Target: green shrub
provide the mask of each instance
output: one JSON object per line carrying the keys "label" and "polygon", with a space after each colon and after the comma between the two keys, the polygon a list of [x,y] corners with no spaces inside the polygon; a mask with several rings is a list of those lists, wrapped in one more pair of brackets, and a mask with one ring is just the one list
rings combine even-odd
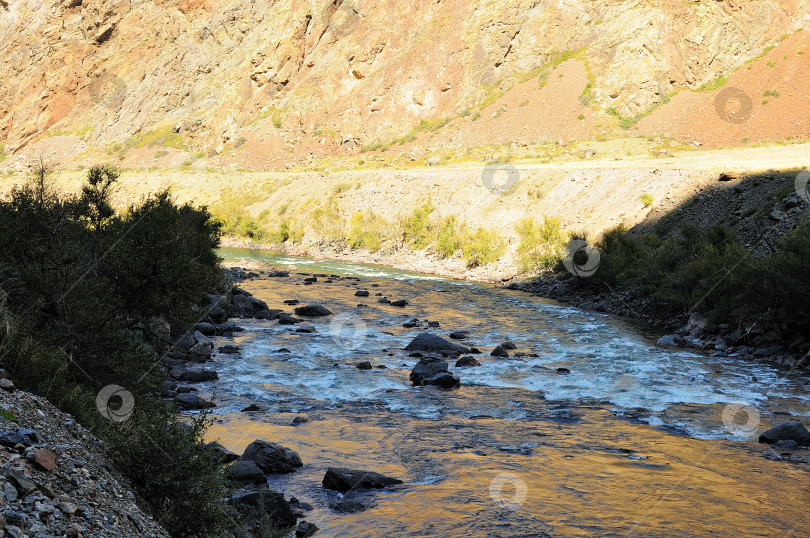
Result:
{"label": "green shrub", "polygon": [[525,273],[535,273],[553,269],[558,266],[565,252],[565,248],[569,241],[569,234],[563,230],[559,219],[545,216],[542,222],[538,222],[533,217],[520,220],[515,228],[519,241],[517,249],[517,259],[519,270]]}
{"label": "green shrub", "polygon": [[644,207],[648,207],[652,206],[654,202],[654,197],[650,194],[645,192],[640,196],[640,200]]}
{"label": "green shrub", "polygon": [[504,255],[506,248],[506,242],[504,238],[495,231],[490,231],[479,227],[476,231],[468,236],[463,247],[463,255],[466,261],[468,267],[475,267],[488,264],[496,261]]}
{"label": "green shrub", "polygon": [[[10,200],[0,202],[0,339],[2,365],[18,387],[44,396],[104,440],[116,464],[128,475],[155,516],[174,536],[199,536],[218,533],[229,520],[221,501],[224,483],[219,462],[199,442],[205,422],[195,423],[193,436],[185,434],[159,396],[163,375],[158,352],[170,339],[165,321],[181,331],[200,317],[199,302],[204,293],[217,287],[222,278],[215,250],[220,229],[206,210],[176,205],[164,191],[116,216],[110,209],[109,196],[119,172],[111,167],[92,167],[88,173],[88,182],[78,196],[54,194],[46,185],[46,170],[40,169],[35,184],[13,189]],[[109,421],[97,410],[95,398],[101,388],[110,384],[120,385],[132,394],[136,403],[134,416],[122,424]]]}
{"label": "green shrub", "polygon": [[342,214],[335,198],[330,197],[320,206],[309,213],[308,221],[312,231],[317,239],[333,242],[340,242],[345,241],[346,237],[345,230],[345,218]]}
{"label": "green shrub", "polygon": [[453,255],[463,247],[468,233],[467,226],[454,215],[451,215],[440,220],[437,226],[436,238],[433,246],[438,254],[444,257],[449,257]]}
{"label": "green shrub", "polygon": [[352,216],[349,222],[347,238],[349,246],[353,249],[363,248],[372,251],[380,250],[385,239],[384,234],[385,225],[383,219],[372,212],[367,213],[357,211]]}
{"label": "green shrub", "polygon": [[430,216],[434,210],[429,203],[421,207],[414,210],[412,214],[405,221],[403,225],[403,242],[415,248],[420,249],[427,247],[432,242],[433,228],[430,220]]}

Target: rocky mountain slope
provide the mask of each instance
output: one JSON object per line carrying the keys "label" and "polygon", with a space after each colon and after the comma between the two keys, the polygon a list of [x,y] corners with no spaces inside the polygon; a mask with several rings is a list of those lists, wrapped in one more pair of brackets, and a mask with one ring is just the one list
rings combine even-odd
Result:
{"label": "rocky mountain slope", "polygon": [[[805,25],[810,17],[810,0],[362,0],[260,1],[162,0],[0,0],[0,139],[7,155],[46,155],[55,165],[116,157],[126,165],[168,167],[181,165],[277,168],[368,150],[382,151],[399,138],[393,152],[418,160],[438,147],[459,149],[506,144],[521,145],[628,135],[657,135],[711,146],[806,137],[810,123],[810,109],[801,80],[807,73]],[[727,76],[742,89],[742,94],[720,94]]]}
{"label": "rocky mountain slope", "polygon": [[[107,537],[135,536],[169,537],[163,528],[137,506],[132,486],[114,468],[98,440],[70,416],[60,411],[44,399],[15,389],[9,379],[0,379],[0,503],[0,526],[5,536],[18,537],[28,536]],[[6,373],[0,370],[0,378]]]}

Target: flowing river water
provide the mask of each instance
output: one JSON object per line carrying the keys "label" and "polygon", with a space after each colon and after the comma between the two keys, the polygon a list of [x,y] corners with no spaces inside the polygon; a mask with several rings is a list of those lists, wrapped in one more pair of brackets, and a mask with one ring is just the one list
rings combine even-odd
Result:
{"label": "flowing river water", "polygon": [[[810,417],[810,380],[765,364],[657,347],[650,329],[519,292],[361,264],[317,261],[261,251],[222,249],[224,259],[265,262],[290,271],[290,277],[247,280],[239,285],[273,307],[293,311],[283,300],[323,304],[336,315],[308,320],[317,333],[295,333],[296,327],[263,320],[240,320],[245,331],[215,343],[240,345],[241,355],[214,354],[220,381],[200,384],[201,392],[218,403],[209,436],[239,454],[254,439],[273,441],[298,451],[305,465],[294,473],[269,477],[270,487],[313,505],[305,518],[319,526],[318,536],[694,536],[810,536],[806,510],[810,504],[809,457],[803,450],[787,451],[756,443],[758,432],[778,423]],[[453,330],[469,330],[470,338],[462,344],[481,348],[480,367],[451,368],[463,384],[455,390],[411,386],[408,377],[417,360],[402,350],[416,334],[427,331],[446,337]],[[373,507],[356,513],[341,513],[330,508],[341,494],[321,488],[322,475],[329,466],[371,470],[404,480],[403,486],[349,495]],[[491,349],[508,338],[519,348],[509,359],[488,356]],[[402,327],[413,318],[439,322],[439,328]],[[404,309],[379,303],[377,294],[410,302]],[[335,276],[304,286],[304,277],[316,272]],[[370,361],[374,370],[359,370],[358,361]],[[253,403],[263,411],[247,413],[239,411]],[[370,297],[355,297],[357,289],[369,290]],[[302,416],[309,420],[293,426],[293,418]]]}

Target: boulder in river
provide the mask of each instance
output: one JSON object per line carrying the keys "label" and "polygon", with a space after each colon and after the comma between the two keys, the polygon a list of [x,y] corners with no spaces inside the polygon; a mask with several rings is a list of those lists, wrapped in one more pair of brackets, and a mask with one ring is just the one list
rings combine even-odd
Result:
{"label": "boulder in river", "polygon": [[303,324],[298,326],[295,330],[295,332],[300,333],[317,333],[316,329],[313,325],[309,324]]}
{"label": "boulder in river", "polygon": [[658,339],[656,345],[664,347],[684,347],[686,344],[686,340],[682,336],[675,334],[671,334],[669,335],[665,335]]}
{"label": "boulder in river", "polygon": [[331,315],[332,313],[331,311],[322,305],[318,304],[305,305],[307,306],[296,307],[294,311],[298,316],[317,317]]}
{"label": "boulder in river", "polygon": [[469,337],[469,332],[465,330],[461,330],[457,331],[454,331],[449,334],[449,338],[459,340],[465,339]]}
{"label": "boulder in river", "polygon": [[399,307],[403,307],[408,305],[408,301],[403,299],[393,301],[389,302],[390,306]]}
{"label": "boulder in river", "polygon": [[269,474],[274,473],[289,473],[294,472],[296,468],[301,467],[303,464],[298,454],[294,451],[290,449],[274,443],[261,440],[256,440],[248,446],[240,458],[242,460],[252,461],[264,472]]}
{"label": "boulder in river", "polygon": [[507,350],[500,345],[497,345],[493,350],[490,355],[493,356],[497,357],[508,358],[509,354]]}
{"label": "boulder in river", "polygon": [[372,366],[370,362],[368,361],[363,361],[356,364],[356,367],[361,370],[371,370]]}
{"label": "boulder in river", "polygon": [[433,357],[423,357],[418,362],[413,369],[410,375],[410,380],[414,386],[424,385],[426,381],[440,374],[448,372],[448,365],[445,360]]}
{"label": "boulder in river", "polygon": [[354,470],[343,468],[329,468],[326,473],[323,479],[322,484],[324,488],[342,492],[358,489],[377,489],[389,486],[403,483],[401,480],[383,475],[377,472],[362,470]]}
{"label": "boulder in river", "polygon": [[424,351],[428,352],[451,351],[459,353],[470,353],[469,349],[463,346],[451,342],[439,336],[429,333],[421,333],[414,338],[405,348],[406,351]]}
{"label": "boulder in river", "polygon": [[772,444],[781,441],[790,440],[794,441],[801,446],[810,446],[810,433],[802,422],[795,421],[781,424],[762,433],[759,438],[759,442]]}
{"label": "boulder in river", "polygon": [[517,346],[511,341],[506,341],[500,344],[500,346],[504,349],[509,350],[513,350],[517,349]]}
{"label": "boulder in river", "polygon": [[231,497],[229,502],[241,513],[250,516],[255,516],[257,511],[263,512],[269,520],[269,523],[275,527],[281,528],[295,526],[297,519],[289,503],[282,494],[271,490],[260,489],[258,490],[241,490],[234,493]]}
{"label": "boulder in river", "polygon": [[369,292],[366,290],[358,290],[355,292],[355,296],[360,297],[369,297]]}
{"label": "boulder in river", "polygon": [[464,356],[457,360],[454,367],[472,367],[481,366],[481,364],[478,360],[473,357],[469,356]]}
{"label": "boulder in river", "polygon": [[295,317],[288,314],[281,314],[278,319],[278,323],[281,325],[293,325],[302,321]]}
{"label": "boulder in river", "polygon": [[450,389],[455,387],[460,384],[460,379],[456,376],[447,372],[441,373],[424,381],[423,380],[423,385],[432,385],[440,387],[446,389]]}

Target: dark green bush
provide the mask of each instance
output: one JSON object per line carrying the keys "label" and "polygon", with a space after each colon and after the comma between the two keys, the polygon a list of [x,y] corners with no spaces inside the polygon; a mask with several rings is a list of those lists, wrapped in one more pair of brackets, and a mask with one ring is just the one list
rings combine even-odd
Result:
{"label": "dark green bush", "polygon": [[[47,188],[45,169],[40,170],[35,184],[13,190],[10,200],[0,202],[0,339],[0,361],[18,386],[46,397],[106,441],[116,462],[130,478],[163,525],[176,536],[204,536],[218,534],[228,518],[221,501],[224,483],[223,472],[214,454],[200,443],[205,420],[196,421],[190,433],[177,422],[160,397],[159,389],[165,375],[159,366],[157,327],[169,324],[181,331],[201,316],[199,302],[205,292],[217,286],[222,277],[215,251],[220,230],[206,210],[176,205],[166,192],[150,197],[122,214],[114,214],[109,197],[119,173],[114,167],[91,167],[87,183],[78,196],[58,196]],[[118,384],[134,395],[135,411],[125,423],[108,421],[96,407],[95,398],[102,386]]]}

